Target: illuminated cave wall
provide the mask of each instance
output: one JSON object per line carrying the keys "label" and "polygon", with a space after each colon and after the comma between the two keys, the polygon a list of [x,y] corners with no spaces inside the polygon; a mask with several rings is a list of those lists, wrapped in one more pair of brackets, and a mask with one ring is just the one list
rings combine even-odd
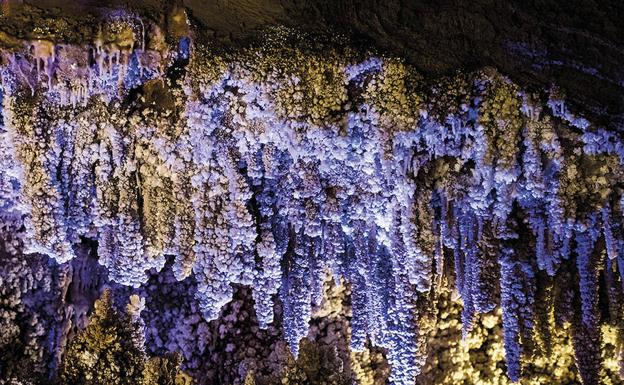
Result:
{"label": "illuminated cave wall", "polygon": [[140,320],[147,354],[181,353],[181,368],[199,383],[315,383],[305,365],[325,356],[321,369],[341,375],[330,378],[317,371],[319,384],[355,380],[365,384],[464,383],[617,383],[624,328],[623,144],[618,135],[570,112],[556,88],[529,93],[492,68],[434,80],[423,77],[398,58],[352,51],[339,38],[309,49],[310,38],[288,30],[268,31],[257,45],[226,52],[196,39],[182,12],[173,16],[174,32],[163,32],[158,25],[118,10],[107,17],[87,45],[11,40],[2,53],[2,117],[0,129],[1,305],[0,373],[7,379],[24,380],[24,370],[53,381],[70,339],[86,326],[96,298],[108,287],[122,308],[133,293],[146,301]]}

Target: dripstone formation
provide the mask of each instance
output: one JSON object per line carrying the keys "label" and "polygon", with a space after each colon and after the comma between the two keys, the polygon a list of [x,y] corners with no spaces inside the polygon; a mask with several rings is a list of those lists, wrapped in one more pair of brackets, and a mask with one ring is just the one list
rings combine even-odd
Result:
{"label": "dripstone formation", "polygon": [[[617,383],[624,339],[624,144],[618,133],[571,112],[560,89],[526,90],[491,67],[430,80],[398,57],[349,48],[348,38],[317,38],[292,29],[267,29],[254,44],[226,51],[196,33],[183,8],[172,9],[166,27],[128,11],[108,10],[83,43],[38,38],[30,40],[0,35],[7,47],[2,50],[0,144],[0,324],[0,377],[9,381],[27,381],[16,362],[24,360],[46,381],[79,377],[94,367],[74,352],[116,321],[114,330],[133,335],[133,359],[145,368],[140,381],[167,375],[180,363],[185,381],[232,383],[314,383],[313,374],[324,369],[335,376],[318,376],[320,383],[374,383],[413,384],[426,378],[445,383],[431,365],[444,365],[444,354],[470,355],[456,344],[469,344],[484,328],[495,331],[489,342],[505,355],[490,369],[456,374],[467,381],[543,381],[544,355],[568,357],[572,381],[590,384]],[[576,368],[571,367],[570,353],[560,353],[561,345],[573,350]],[[112,310],[130,302],[127,317]],[[94,301],[105,291],[105,297],[94,313]],[[305,363],[316,362],[315,373]],[[566,340],[559,330],[570,330]]]}

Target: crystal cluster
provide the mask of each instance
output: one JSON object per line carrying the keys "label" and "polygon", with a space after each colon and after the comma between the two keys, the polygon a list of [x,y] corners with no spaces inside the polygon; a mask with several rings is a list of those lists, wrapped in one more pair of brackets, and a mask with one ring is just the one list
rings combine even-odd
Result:
{"label": "crystal cluster", "polygon": [[[572,114],[554,94],[546,101],[526,92],[490,68],[429,84],[399,59],[333,52],[315,53],[267,42],[265,47],[220,56],[183,38],[170,46],[156,36],[145,42],[145,25],[126,15],[114,15],[91,47],[61,46],[41,41],[31,43],[25,54],[8,53],[2,72],[2,128],[0,132],[0,213],[5,223],[24,222],[24,252],[45,254],[62,264],[74,259],[76,246],[88,240],[97,241],[97,255],[113,282],[138,288],[171,257],[176,280],[195,277],[195,295],[205,320],[213,320],[233,296],[232,284],[251,285],[258,322],[262,328],[274,321],[273,301],[282,303],[284,336],[296,357],[301,339],[307,335],[313,306],[321,303],[326,273],[351,285],[351,349],[358,352],[370,344],[387,349],[393,384],[412,384],[425,361],[427,348],[423,332],[435,326],[435,315],[430,312],[440,286],[450,281],[461,297],[464,335],[472,329],[477,315],[501,308],[508,376],[515,382],[521,377],[526,346],[532,344],[536,318],[554,310],[556,322],[572,324],[577,364],[585,384],[598,384],[600,370],[600,323],[616,324],[623,339],[624,236],[622,230],[624,149],[619,136]],[[553,300],[545,311],[538,301],[538,291],[551,287]],[[608,312],[599,309],[601,300],[609,301]]]}

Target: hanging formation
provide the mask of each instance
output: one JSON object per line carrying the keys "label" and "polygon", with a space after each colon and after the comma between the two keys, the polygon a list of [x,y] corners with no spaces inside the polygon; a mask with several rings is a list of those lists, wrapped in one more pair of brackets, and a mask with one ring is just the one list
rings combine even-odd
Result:
{"label": "hanging formation", "polygon": [[[605,313],[598,306],[606,284],[610,309],[621,309],[624,278],[622,167],[624,152],[619,136],[574,116],[554,94],[546,101],[527,93],[493,70],[460,75],[429,85],[401,60],[271,46],[221,57],[197,46],[192,51],[185,37],[169,50],[147,41],[137,18],[114,16],[115,41],[104,30],[92,47],[60,47],[37,41],[29,54],[8,53],[2,72],[2,125],[0,130],[2,211],[4,221],[24,221],[24,251],[46,254],[63,264],[74,257],[73,247],[86,239],[96,240],[98,257],[115,283],[137,287],[146,282],[148,270],[161,270],[169,256],[177,280],[193,276],[197,283],[196,297],[207,320],[215,319],[233,294],[232,284],[251,285],[260,327],[273,322],[273,301],[282,301],[284,335],[295,356],[301,339],[306,336],[313,306],[321,303],[325,276],[343,277],[352,287],[351,349],[362,350],[367,343],[386,348],[393,384],[412,384],[425,358],[424,319],[440,285],[452,284],[462,298],[464,332],[469,332],[477,315],[502,307],[507,373],[513,382],[520,379],[541,307],[536,302],[537,291],[553,287],[556,319],[573,324],[577,365],[585,384],[597,384],[600,370],[600,323],[623,324],[621,311]],[[83,57],[82,66],[66,65],[77,56]],[[176,68],[182,76],[174,80],[167,68]]]}

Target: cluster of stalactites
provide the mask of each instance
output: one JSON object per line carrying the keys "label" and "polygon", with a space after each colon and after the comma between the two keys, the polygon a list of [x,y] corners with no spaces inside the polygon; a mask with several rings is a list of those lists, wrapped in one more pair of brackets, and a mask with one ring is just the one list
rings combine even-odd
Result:
{"label": "cluster of stalactites", "polygon": [[22,42],[23,50],[0,51],[3,60],[6,64],[4,69],[9,71],[32,96],[43,88],[47,98],[61,105],[85,106],[92,97],[100,97],[109,102],[127,96],[127,91],[143,84],[145,81],[163,76],[167,64],[179,58],[188,58],[190,47],[188,38],[182,37],[178,46],[171,47],[166,43],[164,34],[157,25],[144,21],[135,14],[119,11],[111,11],[100,21],[92,42],[84,45],[65,44],[42,38]]}
{"label": "cluster of stalactites", "polygon": [[[101,41],[94,51],[98,68],[88,74],[89,104],[82,107],[65,106],[50,85],[24,84],[34,92],[33,98],[20,95],[25,64],[17,60],[4,69],[2,149],[14,148],[12,171],[22,179],[10,185],[23,205],[30,251],[45,253],[62,263],[73,257],[72,246],[85,237],[98,240],[98,256],[114,281],[136,287],[145,282],[147,269],[161,269],[169,255],[174,257],[173,271],[180,281],[192,274],[199,285],[196,295],[206,319],[216,319],[222,306],[232,299],[232,283],[251,285],[260,326],[273,322],[273,299],[278,295],[283,305],[285,337],[296,355],[300,339],[306,336],[313,306],[322,300],[322,282],[327,272],[346,279],[352,287],[351,348],[361,351],[367,342],[387,348],[394,384],[411,384],[419,371],[424,341],[419,326],[422,301],[446,277],[452,277],[463,302],[464,331],[468,332],[476,315],[502,306],[508,374],[515,382],[521,375],[523,344],[531,338],[535,320],[536,281],[541,273],[556,281],[563,265],[579,277],[579,287],[570,287],[570,299],[578,293],[579,312],[570,301],[568,321],[575,320],[579,343],[598,344],[598,274],[602,271],[618,294],[610,296],[615,310],[620,304],[624,263],[620,196],[613,186],[621,175],[618,159],[624,159],[621,142],[603,130],[592,130],[553,100],[550,113],[535,105],[511,83],[497,75],[476,77],[469,102],[440,119],[428,114],[426,104],[400,128],[383,102],[365,98],[340,111],[343,118],[323,125],[282,115],[274,95],[281,90],[279,81],[263,81],[233,64],[211,81],[197,85],[192,73],[180,88],[172,87],[177,113],[134,113],[104,95],[110,77],[119,85],[147,80],[129,69],[138,47],[116,43],[107,54]],[[394,87],[385,61],[373,58],[357,65],[343,66],[344,86],[368,91],[375,80],[382,87]],[[601,365],[590,349],[578,348],[577,355],[585,383],[592,384],[592,372]],[[61,68],[61,56],[35,49],[36,69],[51,78],[52,67]],[[600,170],[587,170],[585,163],[604,155]],[[564,130],[571,149],[563,149],[559,136]],[[604,245],[608,258],[600,258],[596,245]],[[582,208],[570,202],[592,201]],[[10,176],[4,168],[0,173],[3,181]]]}

